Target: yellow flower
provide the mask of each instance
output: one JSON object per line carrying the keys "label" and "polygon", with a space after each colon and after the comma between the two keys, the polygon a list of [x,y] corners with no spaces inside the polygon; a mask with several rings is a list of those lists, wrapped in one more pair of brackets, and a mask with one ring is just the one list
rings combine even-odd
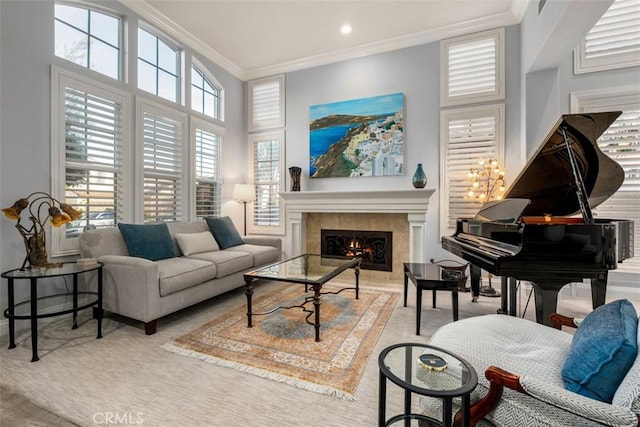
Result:
{"label": "yellow flower", "polygon": [[60,207],[64,213],[65,213],[69,216],[71,221],[73,221],[79,219],[82,213],[82,211],[74,209],[73,207],[68,204],[64,203],[60,203]]}
{"label": "yellow flower", "polygon": [[2,209],[6,217],[10,219],[19,220],[21,211],[27,207],[29,203],[28,199],[24,198],[21,198],[14,203],[11,207]]}
{"label": "yellow flower", "polygon": [[55,227],[59,227],[71,221],[71,219],[69,215],[60,211],[59,207],[49,207],[49,214],[51,217],[51,224]]}

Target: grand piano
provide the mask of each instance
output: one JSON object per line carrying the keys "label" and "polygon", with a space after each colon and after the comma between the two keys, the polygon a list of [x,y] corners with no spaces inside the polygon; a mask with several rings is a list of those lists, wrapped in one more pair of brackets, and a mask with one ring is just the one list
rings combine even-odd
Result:
{"label": "grand piano", "polygon": [[[622,112],[607,112],[563,115],[549,133],[543,143],[505,193],[503,200],[486,203],[474,218],[458,219],[455,235],[442,237],[442,248],[470,262],[472,293],[478,297],[482,269],[502,278],[503,298],[502,309],[506,311],[507,278],[514,284],[516,280],[529,281],[534,289],[536,319],[538,323],[550,324],[549,315],[556,311],[558,293],[565,284],[591,279],[592,304],[594,309],[605,302],[608,271],[617,268],[618,262],[633,257],[633,222],[626,220],[594,218],[591,210],[606,200],[618,190],[624,179],[623,169],[599,149],[596,141]],[[514,314],[515,299],[512,295],[510,314]]]}

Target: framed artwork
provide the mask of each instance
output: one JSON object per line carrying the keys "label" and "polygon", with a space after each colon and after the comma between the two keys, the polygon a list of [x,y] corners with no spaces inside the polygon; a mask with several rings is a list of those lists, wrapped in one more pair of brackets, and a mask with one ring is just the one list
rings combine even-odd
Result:
{"label": "framed artwork", "polygon": [[310,106],[310,178],[378,176],[403,175],[404,145],[404,95],[400,93],[385,95]]}

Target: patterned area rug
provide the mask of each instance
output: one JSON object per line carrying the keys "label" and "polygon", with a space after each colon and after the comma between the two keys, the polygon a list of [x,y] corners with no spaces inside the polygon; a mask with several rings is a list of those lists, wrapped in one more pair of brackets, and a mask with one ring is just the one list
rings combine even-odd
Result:
{"label": "patterned area rug", "polygon": [[[315,342],[314,327],[305,322],[306,314],[300,309],[278,310],[266,315],[253,316],[253,328],[247,328],[246,304],[163,346],[167,350],[220,365],[230,367],[259,376],[316,392],[352,400],[370,355],[399,298],[399,294],[360,288],[360,299],[355,300],[355,290],[346,290],[339,294],[322,295],[320,342]],[[266,284],[263,286],[275,286],[274,290],[261,297],[254,296],[253,309],[255,313],[268,311],[278,306],[299,305],[306,295],[302,285],[280,285]],[[325,285],[322,291],[338,291],[338,287]],[[313,303],[306,305],[312,309]]]}

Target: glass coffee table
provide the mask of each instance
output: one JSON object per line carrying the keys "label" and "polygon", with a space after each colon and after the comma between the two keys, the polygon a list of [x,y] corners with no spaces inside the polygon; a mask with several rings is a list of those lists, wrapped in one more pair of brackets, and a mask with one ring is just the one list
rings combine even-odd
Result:
{"label": "glass coffee table", "polygon": [[[470,364],[458,356],[442,348],[418,343],[399,343],[386,348],[379,354],[379,413],[378,422],[379,426],[403,425],[407,426],[415,424],[411,421],[417,421],[417,426],[426,423],[448,427],[452,426],[452,398],[461,396],[462,404],[461,413],[463,426],[468,426],[470,422],[470,393],[476,388],[478,380],[476,371]],[[442,422],[422,414],[411,413],[411,393],[442,399]],[[404,413],[386,419],[386,384],[387,378],[404,390]]]}
{"label": "glass coffee table", "polygon": [[[305,321],[315,327],[315,341],[320,342],[320,316],[321,296],[328,293],[337,294],[345,290],[351,289],[355,290],[355,297],[359,300],[359,286],[360,258],[324,256],[312,254],[305,254],[251,271],[244,274],[245,288],[245,294],[247,298],[247,306],[248,328],[252,327],[252,316],[269,314],[279,309],[301,308],[307,314]],[[267,312],[257,313],[252,313],[252,297],[255,282],[261,279],[275,281],[279,281],[305,285],[305,292],[311,287],[314,295],[306,297],[300,305],[284,307],[279,306]],[[353,268],[355,273],[355,287],[349,287],[343,288],[336,292],[321,292],[322,286],[335,277],[349,268]],[[311,302],[313,303],[313,310],[308,309],[306,305]],[[314,322],[309,320],[314,314]]]}

